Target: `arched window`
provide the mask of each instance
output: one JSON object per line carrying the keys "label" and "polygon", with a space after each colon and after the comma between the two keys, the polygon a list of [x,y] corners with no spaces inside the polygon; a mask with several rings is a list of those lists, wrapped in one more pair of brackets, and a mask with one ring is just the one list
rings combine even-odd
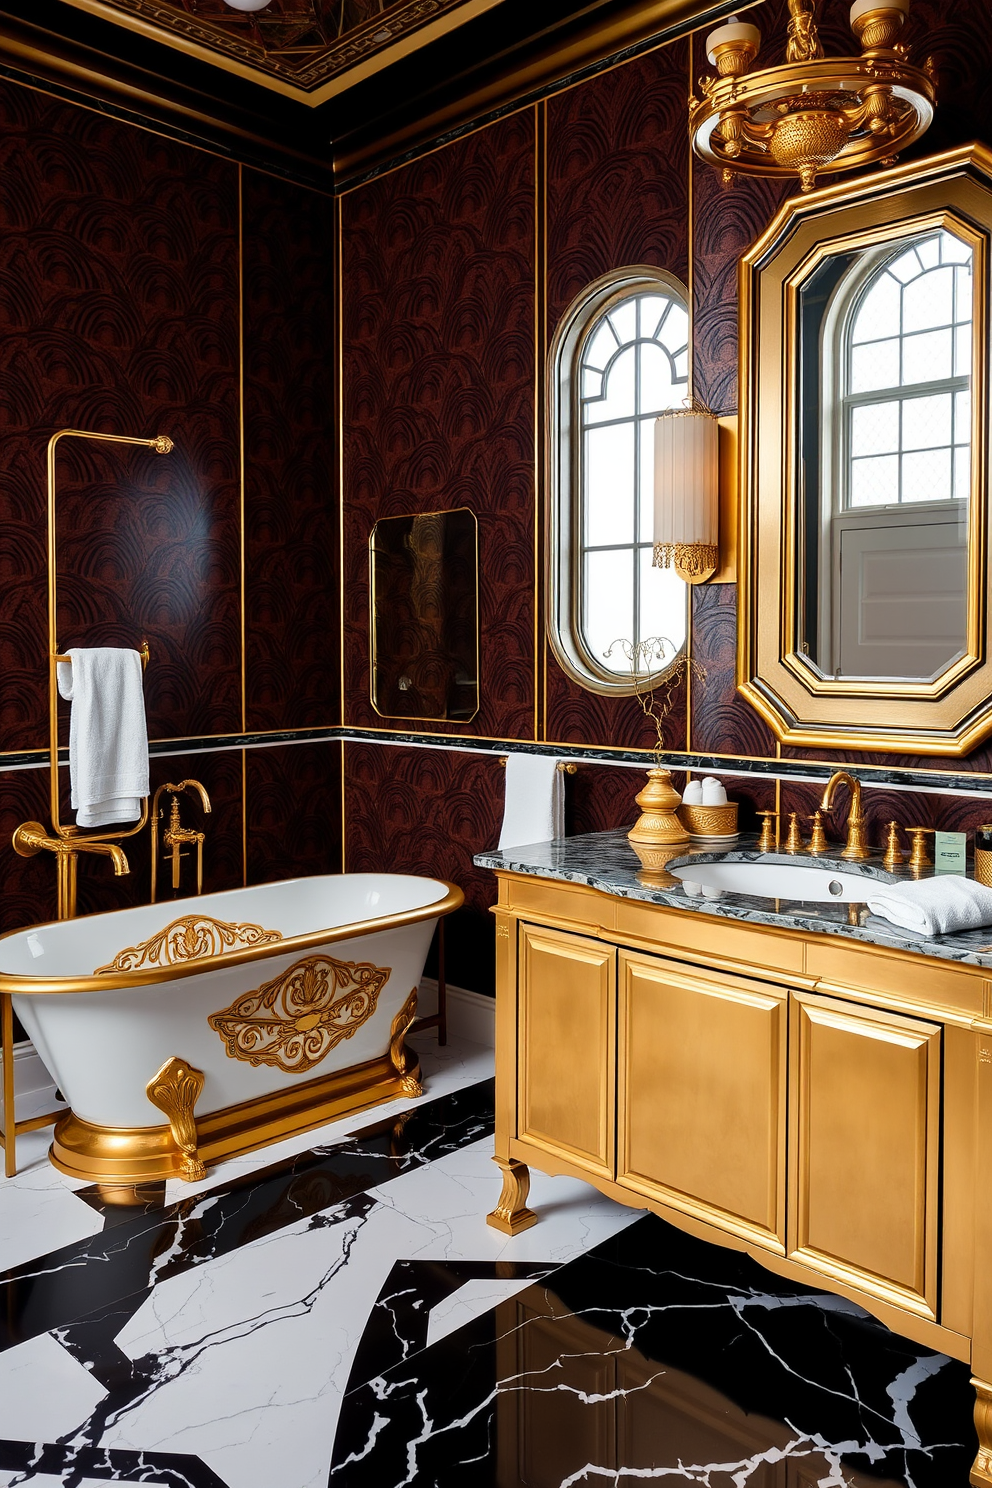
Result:
{"label": "arched window", "polygon": [[656,635],[668,639],[660,675],[684,647],[687,628],[687,587],[672,569],[652,568],[654,421],[662,411],[682,404],[687,395],[689,321],[686,288],[665,272],[640,265],[616,272],[588,287],[566,312],[552,347],[550,428],[551,468],[548,610],[550,638],[559,660],[574,679],[595,691],[628,693],[633,689],[629,665],[619,647],[607,655],[613,641],[641,642]]}

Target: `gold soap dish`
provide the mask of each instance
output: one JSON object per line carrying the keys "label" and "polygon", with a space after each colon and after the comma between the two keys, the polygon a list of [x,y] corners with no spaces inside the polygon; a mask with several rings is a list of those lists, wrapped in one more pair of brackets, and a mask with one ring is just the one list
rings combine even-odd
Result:
{"label": "gold soap dish", "polygon": [[679,818],[691,837],[716,838],[724,838],[736,835],[738,831],[738,802],[729,802],[724,805],[692,805],[683,802],[677,813]]}

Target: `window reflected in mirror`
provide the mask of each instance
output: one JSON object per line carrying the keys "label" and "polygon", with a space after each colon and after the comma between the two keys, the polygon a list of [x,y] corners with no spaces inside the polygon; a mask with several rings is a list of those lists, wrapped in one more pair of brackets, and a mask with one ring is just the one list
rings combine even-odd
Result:
{"label": "window reflected in mirror", "polygon": [[797,298],[800,397],[797,424],[797,649],[823,678],[935,678],[968,649],[968,518],[971,483],[973,274],[971,246],[943,226],[898,241],[824,256],[801,284]]}
{"label": "window reflected in mirror", "polygon": [[463,508],[450,511],[385,518],[375,523],[370,540],[372,623],[371,698],[378,713],[387,717],[468,721],[479,709],[477,521],[472,511]]}

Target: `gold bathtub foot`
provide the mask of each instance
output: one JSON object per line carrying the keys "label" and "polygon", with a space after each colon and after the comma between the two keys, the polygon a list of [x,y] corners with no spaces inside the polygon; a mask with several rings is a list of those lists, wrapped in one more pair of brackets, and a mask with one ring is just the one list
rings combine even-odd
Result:
{"label": "gold bathtub foot", "polygon": [[497,1206],[487,1217],[487,1224],[512,1237],[537,1223],[538,1216],[526,1206],[530,1183],[529,1167],[525,1164],[513,1159],[505,1160],[493,1157],[503,1174],[503,1186]]}
{"label": "gold bathtub foot", "polygon": [[420,1072],[419,1061],[415,1053],[404,1044],[405,1037],[416,1017],[417,1001],[417,989],[414,988],[391,1025],[389,1057],[396,1074],[401,1077],[400,1089],[402,1094],[414,1097],[422,1095],[423,1088],[419,1078]]}
{"label": "gold bathtub foot", "polygon": [[979,1442],[979,1450],[971,1470],[970,1481],[974,1488],[988,1488],[992,1483],[992,1385],[974,1377],[971,1382],[976,1392],[976,1401],[974,1411],[974,1419]]}
{"label": "gold bathtub foot", "polygon": [[149,1100],[167,1115],[173,1139],[180,1151],[180,1178],[193,1183],[205,1177],[207,1170],[197,1153],[197,1132],[194,1108],[204,1085],[204,1074],[179,1057],[171,1056],[146,1086],[146,1093]]}

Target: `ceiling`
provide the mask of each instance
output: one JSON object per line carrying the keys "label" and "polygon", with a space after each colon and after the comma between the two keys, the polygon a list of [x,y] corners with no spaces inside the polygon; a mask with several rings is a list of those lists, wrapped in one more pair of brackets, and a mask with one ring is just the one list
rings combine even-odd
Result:
{"label": "ceiling", "polygon": [[639,50],[744,8],[730,0],[275,0],[255,15],[239,13],[220,0],[0,0],[0,72],[165,128],[169,131],[332,190],[472,124]]}
{"label": "ceiling", "polygon": [[224,0],[66,0],[77,9],[108,20],[274,90],[314,106],[497,6],[501,0],[270,0],[263,10],[247,13],[229,7]]}

